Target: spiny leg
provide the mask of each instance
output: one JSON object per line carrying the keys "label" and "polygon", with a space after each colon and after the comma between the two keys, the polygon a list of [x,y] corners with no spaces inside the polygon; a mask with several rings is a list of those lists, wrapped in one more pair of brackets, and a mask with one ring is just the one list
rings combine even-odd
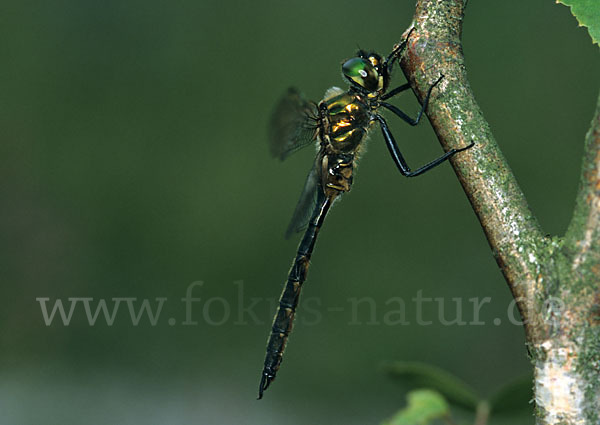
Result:
{"label": "spiny leg", "polygon": [[420,111],[415,119],[411,118],[397,107],[393,105],[389,104],[385,102],[380,102],[380,105],[384,107],[392,112],[409,124],[415,127],[419,122],[422,116],[428,105],[433,88],[444,78],[444,75],[441,75],[436,82],[435,82],[429,87],[428,91],[424,100]]}
{"label": "spiny leg", "polygon": [[388,75],[390,75],[392,70],[394,60],[398,58],[398,56],[406,46],[409,39],[412,33],[415,29],[415,27],[412,27],[407,36],[388,56],[385,61],[385,70]]}
{"label": "spiny leg", "polygon": [[377,114],[375,118],[379,121],[385,141],[391,155],[401,174],[407,177],[415,177],[428,171],[440,164],[457,153],[468,149],[474,145],[473,141],[468,146],[458,149],[452,149],[436,159],[414,171],[411,170],[400,151],[398,146],[385,120],[382,116]]}
{"label": "spiny leg", "polygon": [[404,91],[410,88],[410,83],[406,83],[396,88],[381,96],[380,99],[385,100],[390,98],[398,94],[399,93]]}

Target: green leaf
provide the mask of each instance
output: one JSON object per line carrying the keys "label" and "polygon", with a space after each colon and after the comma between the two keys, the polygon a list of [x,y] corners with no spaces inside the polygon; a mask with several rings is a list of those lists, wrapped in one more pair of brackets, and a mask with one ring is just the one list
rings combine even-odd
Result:
{"label": "green leaf", "polygon": [[580,26],[584,26],[588,28],[588,31],[594,43],[600,45],[600,0],[556,0],[557,3],[561,3],[571,8],[571,12],[575,17],[579,23]]}
{"label": "green leaf", "polygon": [[416,386],[431,388],[441,393],[450,403],[470,410],[475,411],[480,400],[475,391],[469,386],[461,380],[448,372],[434,366],[418,362],[394,362],[386,368],[391,375],[401,378],[404,381]]}
{"label": "green leaf", "polygon": [[434,391],[426,389],[420,389],[408,393],[407,398],[407,407],[401,410],[391,418],[383,422],[383,425],[423,425],[428,423],[435,419],[449,415],[449,407],[442,395]]}
{"label": "green leaf", "polygon": [[492,413],[512,413],[518,411],[527,409],[531,410],[533,408],[530,402],[533,397],[533,392],[532,388],[533,384],[533,378],[531,374],[528,374],[504,386],[492,396],[489,402]]}

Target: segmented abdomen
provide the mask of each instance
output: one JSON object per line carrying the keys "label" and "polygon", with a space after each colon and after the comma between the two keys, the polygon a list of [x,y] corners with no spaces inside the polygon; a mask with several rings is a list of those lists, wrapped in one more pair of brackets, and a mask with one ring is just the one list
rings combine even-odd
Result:
{"label": "segmented abdomen", "polygon": [[259,399],[262,398],[263,392],[275,378],[281,363],[284,350],[292,327],[296,309],[298,304],[301,287],[306,279],[310,259],[319,230],[331,204],[331,198],[325,196],[323,190],[319,187],[318,201],[311,219],[299,246],[298,251],[288,275],[287,281],[281,296],[277,312],[274,319],[271,334],[268,341],[266,355],[259,390]]}

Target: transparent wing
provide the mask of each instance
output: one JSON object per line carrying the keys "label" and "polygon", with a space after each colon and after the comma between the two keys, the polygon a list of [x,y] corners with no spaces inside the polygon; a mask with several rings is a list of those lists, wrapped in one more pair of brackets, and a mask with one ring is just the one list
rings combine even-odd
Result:
{"label": "transparent wing", "polygon": [[317,111],[316,105],[312,102],[307,101],[295,88],[289,88],[285,95],[281,98],[272,115],[269,126],[269,143],[271,154],[281,160],[283,160],[292,153],[316,140],[317,127],[316,123]]}
{"label": "transparent wing", "polygon": [[287,239],[294,233],[299,232],[306,228],[309,222],[316,204],[319,184],[318,165],[318,161],[315,162],[307,177],[305,184],[284,237]]}

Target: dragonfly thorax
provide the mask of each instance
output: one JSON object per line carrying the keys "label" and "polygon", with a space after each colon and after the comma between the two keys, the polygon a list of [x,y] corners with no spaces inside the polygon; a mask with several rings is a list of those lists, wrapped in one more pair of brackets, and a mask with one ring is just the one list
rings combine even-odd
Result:
{"label": "dragonfly thorax", "polygon": [[350,153],[355,151],[363,140],[368,130],[371,119],[370,106],[364,103],[361,97],[350,92],[337,93],[323,100],[319,105],[321,125],[321,138],[324,143],[329,146],[332,151],[338,153]]}

